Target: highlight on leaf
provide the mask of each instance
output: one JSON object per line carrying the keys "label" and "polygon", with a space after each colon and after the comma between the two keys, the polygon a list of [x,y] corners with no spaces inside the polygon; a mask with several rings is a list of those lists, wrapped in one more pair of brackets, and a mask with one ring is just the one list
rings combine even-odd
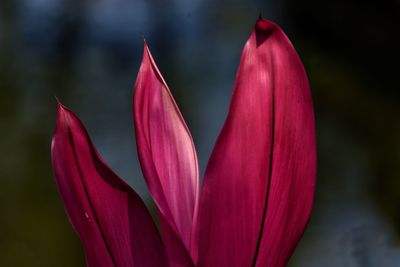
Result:
{"label": "highlight on leaf", "polygon": [[189,130],[166,82],[156,64],[145,40],[142,60],[134,88],[133,108],[134,126],[139,158],[143,174],[151,195],[156,204],[161,230],[156,227],[143,202],[134,190],[113,172],[99,155],[82,123],[74,113],[60,103],[51,148],[52,164],[55,178],[68,218],[83,244],[88,266],[105,267],[167,266],[176,267],[256,267],[271,266],[282,267],[286,265],[303,233],[311,215],[315,192],[316,148],[314,119],[312,101],[307,76],[302,63],[293,46],[281,28],[272,22],[259,17],[243,49],[239,65],[228,115],[208,162],[201,191],[199,184],[199,174],[196,150]]}

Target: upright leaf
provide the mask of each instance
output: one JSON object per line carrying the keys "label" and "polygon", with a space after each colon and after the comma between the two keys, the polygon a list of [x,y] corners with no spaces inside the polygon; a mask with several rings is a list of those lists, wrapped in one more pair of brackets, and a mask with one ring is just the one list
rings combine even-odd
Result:
{"label": "upright leaf", "polygon": [[315,188],[315,140],[312,104],[306,73],[293,47],[281,29],[273,23],[260,18],[245,46],[242,54],[228,117],[215,146],[207,167],[199,207],[199,219],[196,228],[199,250],[199,267],[284,266],[298,241],[310,216]]}
{"label": "upright leaf", "polygon": [[[169,233],[163,235],[170,257],[177,259],[176,254],[188,253],[190,249],[193,219],[198,200],[198,190],[199,185],[197,156],[191,135],[165,81],[155,63],[145,41],[143,58],[135,85],[134,98],[134,113],[135,129],[138,152],[142,170],[151,194],[157,205],[161,217],[160,224],[169,224],[161,228]],[[182,248],[187,252],[182,252]]]}
{"label": "upright leaf", "polygon": [[257,26],[262,29],[272,28],[274,32],[271,39],[271,50],[273,61],[274,85],[274,107],[274,140],[272,160],[272,171],[270,177],[270,185],[262,231],[254,261],[256,267],[270,266],[285,267],[303,233],[311,215],[314,200],[316,168],[316,143],[313,108],[307,76],[302,63],[295,50],[287,37],[279,27],[267,21],[260,21]]}

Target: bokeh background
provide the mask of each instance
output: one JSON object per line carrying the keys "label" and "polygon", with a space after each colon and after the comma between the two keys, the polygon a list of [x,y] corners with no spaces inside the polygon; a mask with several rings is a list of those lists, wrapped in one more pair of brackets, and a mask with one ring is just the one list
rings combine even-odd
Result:
{"label": "bokeh background", "polygon": [[400,1],[290,0],[247,1],[177,0],[173,1],[123,0],[0,0],[0,266],[66,267],[71,266],[84,266],[84,255],[79,241],[69,225],[54,183],[50,163],[50,141],[56,113],[55,95],[80,116],[101,153],[112,168],[133,186],[153,209],[137,160],[131,111],[132,90],[142,53],[142,34],[146,36],[153,54],[171,89],[193,134],[199,157],[202,174],[227,112],[241,50],[260,12],[282,26],[298,51],[308,72],[315,106],[318,141],[318,182],[315,210],[309,227],[290,263],[290,267],[400,267],[400,174],[399,33]]}

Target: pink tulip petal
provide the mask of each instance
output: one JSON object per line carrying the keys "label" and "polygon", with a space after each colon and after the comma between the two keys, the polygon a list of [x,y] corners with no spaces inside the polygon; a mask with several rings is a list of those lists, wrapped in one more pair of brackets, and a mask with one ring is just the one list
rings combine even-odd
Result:
{"label": "pink tulip petal", "polygon": [[82,123],[70,110],[59,104],[58,109],[58,117],[51,148],[53,169],[58,187],[70,222],[82,241],[86,254],[87,265],[91,267],[155,267],[168,266],[165,253],[165,249],[157,229],[141,198],[121,179],[111,170],[101,158],[92,143]]}
{"label": "pink tulip petal", "polygon": [[[168,222],[169,226],[162,226],[162,229],[170,228],[189,252],[190,246],[193,218],[198,199],[199,181],[197,157],[191,135],[177,106],[166,83],[156,65],[145,42],[142,62],[136,81],[134,95],[134,114],[136,138],[139,157],[145,179],[150,191],[162,217],[161,224]],[[176,240],[168,239],[169,234],[163,236],[168,249],[178,249],[173,245]]]}
{"label": "pink tulip petal", "polygon": [[305,227],[311,212],[315,187],[315,133],[311,98],[307,78],[302,64],[290,42],[280,28],[267,20],[260,19],[245,46],[241,58],[229,114],[207,166],[199,210],[199,220],[196,226],[199,251],[199,267],[285,266]]}

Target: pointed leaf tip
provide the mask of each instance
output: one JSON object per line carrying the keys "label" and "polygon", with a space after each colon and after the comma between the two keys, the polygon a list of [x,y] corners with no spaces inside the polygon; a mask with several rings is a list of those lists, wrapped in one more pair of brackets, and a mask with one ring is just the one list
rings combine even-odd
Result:
{"label": "pointed leaf tip", "polygon": [[140,36],[141,36],[144,42],[145,42],[146,39],[144,33],[142,32],[140,32]]}
{"label": "pointed leaf tip", "polygon": [[275,24],[270,21],[265,19],[261,17],[256,21],[255,28],[256,29],[260,31],[267,31],[267,30],[271,31],[275,28]]}
{"label": "pointed leaf tip", "polygon": [[261,17],[256,21],[256,23],[254,27],[256,36],[256,41],[257,47],[264,43],[271,35],[274,31],[276,27],[277,26],[273,23]]}
{"label": "pointed leaf tip", "polygon": [[147,40],[143,34],[142,37],[145,50],[146,48],[147,50],[148,46]]}
{"label": "pointed leaf tip", "polygon": [[65,111],[66,108],[67,110],[67,107],[63,104],[62,103],[60,100],[57,96],[54,96],[55,100],[56,100],[57,108],[57,113],[59,114]]}
{"label": "pointed leaf tip", "polygon": [[57,104],[60,104],[60,102],[59,98],[55,95],[54,94],[54,99],[55,99]]}

